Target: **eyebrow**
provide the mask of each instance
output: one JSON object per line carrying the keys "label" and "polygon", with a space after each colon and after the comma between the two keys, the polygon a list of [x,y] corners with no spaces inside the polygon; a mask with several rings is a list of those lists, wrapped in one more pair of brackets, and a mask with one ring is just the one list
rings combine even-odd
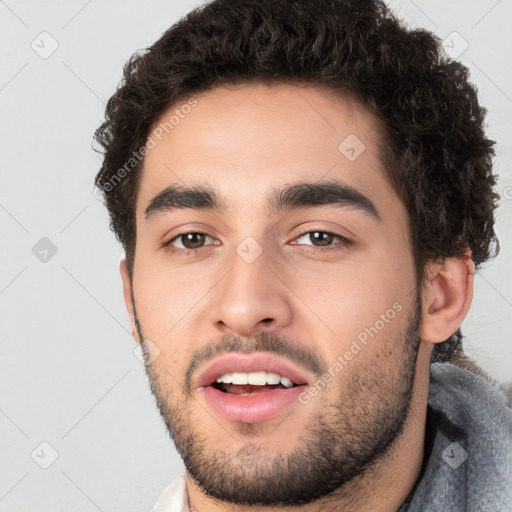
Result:
{"label": "eyebrow", "polygon": [[[362,212],[379,221],[381,218],[376,207],[372,201],[353,187],[334,180],[326,180],[314,182],[299,182],[271,188],[266,199],[266,207],[270,214],[275,214],[287,210],[325,206],[332,206],[353,208]],[[219,196],[215,189],[208,185],[179,186],[171,185],[156,195],[145,210],[145,218],[148,219],[159,214],[187,208],[199,210],[222,211],[227,210],[227,202]]]}
{"label": "eyebrow", "polygon": [[227,207],[225,202],[221,201],[216,191],[211,187],[207,185],[196,185],[189,187],[184,187],[175,185],[171,185],[156,195],[151,201],[145,211],[145,218],[148,219],[159,214],[185,208],[205,210],[225,210]]}

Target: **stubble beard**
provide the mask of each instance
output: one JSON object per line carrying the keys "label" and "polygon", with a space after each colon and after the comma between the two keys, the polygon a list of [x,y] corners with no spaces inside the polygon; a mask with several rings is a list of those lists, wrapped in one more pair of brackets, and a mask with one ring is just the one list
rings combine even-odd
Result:
{"label": "stubble beard", "polygon": [[[286,455],[267,449],[261,425],[236,423],[236,437],[226,433],[224,450],[214,448],[209,432],[191,415],[191,408],[204,417],[207,413],[197,402],[198,397],[186,396],[182,382],[182,376],[176,376],[154,364],[146,366],[151,390],[170,436],[189,474],[206,495],[218,500],[240,506],[301,506],[331,495],[350,499],[351,483],[371,470],[385,456],[402,433],[410,409],[420,337],[421,315],[421,301],[417,296],[415,307],[411,313],[408,324],[399,334],[391,345],[369,357],[357,355],[351,363],[353,371],[347,374],[345,369],[331,381],[333,389],[323,391],[314,398],[322,400],[315,409],[318,413],[312,416],[291,453]],[[243,436],[249,440],[236,450],[230,449]],[[137,327],[140,339],[144,339],[142,326],[135,313]],[[250,340],[265,340],[266,333],[262,332]],[[378,338],[369,342],[380,343]]]}

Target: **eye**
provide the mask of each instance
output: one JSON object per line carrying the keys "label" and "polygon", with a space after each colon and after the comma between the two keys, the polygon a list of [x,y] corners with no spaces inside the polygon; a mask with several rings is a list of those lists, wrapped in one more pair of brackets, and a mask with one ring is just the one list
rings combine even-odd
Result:
{"label": "eye", "polygon": [[345,248],[351,245],[352,241],[341,235],[327,231],[313,230],[304,233],[295,239],[297,245],[308,245],[308,241],[312,243],[313,250],[316,251],[318,247],[326,247],[329,249],[337,249],[336,244],[341,248]]}
{"label": "eye", "polygon": [[[295,239],[293,245],[302,245],[306,246],[310,245],[309,251],[316,252],[324,252],[328,250],[338,250],[346,248],[352,244],[352,241],[341,235],[327,231],[317,230],[312,230],[303,233]],[[187,232],[176,235],[161,245],[172,252],[187,255],[196,253],[209,245],[215,245],[214,243],[206,244],[207,240],[214,241],[214,239],[205,233],[199,232]],[[311,245],[306,242],[311,242]]]}
{"label": "eye", "polygon": [[200,249],[205,246],[206,239],[214,240],[210,236],[204,233],[196,232],[190,232],[186,233],[182,233],[175,236],[168,241],[164,243],[164,247],[174,250],[183,251],[194,251]]}

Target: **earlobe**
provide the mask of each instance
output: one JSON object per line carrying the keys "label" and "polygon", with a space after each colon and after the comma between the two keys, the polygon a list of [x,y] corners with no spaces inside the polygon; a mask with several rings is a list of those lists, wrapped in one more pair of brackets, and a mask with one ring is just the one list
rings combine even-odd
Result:
{"label": "earlobe", "polygon": [[472,301],[475,264],[471,258],[471,251],[467,250],[463,257],[457,257],[445,258],[441,263],[429,262],[428,277],[422,291],[422,310],[423,318],[421,335],[422,339],[431,343],[437,343],[446,340],[459,328],[467,314]]}
{"label": "earlobe", "polygon": [[120,262],[120,272],[123,285],[123,296],[126,308],[129,316],[132,334],[132,336],[138,344],[139,342],[135,319],[135,315],[133,302],[132,287],[132,280],[128,268],[127,263],[124,257]]}

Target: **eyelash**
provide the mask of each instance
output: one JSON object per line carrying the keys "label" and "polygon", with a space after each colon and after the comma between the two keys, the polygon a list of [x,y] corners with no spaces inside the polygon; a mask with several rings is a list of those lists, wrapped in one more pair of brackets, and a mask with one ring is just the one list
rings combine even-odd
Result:
{"label": "eyelash", "polygon": [[[299,239],[308,234],[317,232],[334,236],[340,240],[341,249],[335,245],[325,246],[304,246],[309,248],[306,250],[313,253],[323,253],[330,251],[342,250],[350,247],[353,243],[351,240],[340,234],[324,230],[316,229],[303,231],[293,239]],[[180,249],[176,248],[171,245],[174,241],[189,234],[205,235],[207,237],[213,238],[206,233],[195,231],[187,231],[178,234],[162,244],[163,248],[175,254],[180,254],[186,256],[191,256],[200,252],[208,246],[204,246],[192,249]],[[296,245],[305,245],[303,244],[293,244]]]}

